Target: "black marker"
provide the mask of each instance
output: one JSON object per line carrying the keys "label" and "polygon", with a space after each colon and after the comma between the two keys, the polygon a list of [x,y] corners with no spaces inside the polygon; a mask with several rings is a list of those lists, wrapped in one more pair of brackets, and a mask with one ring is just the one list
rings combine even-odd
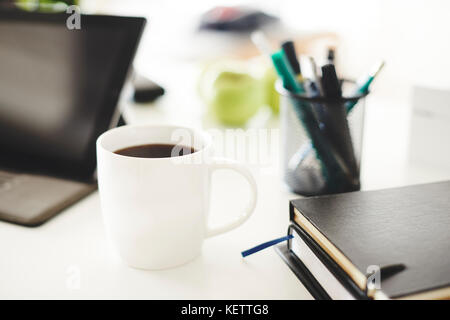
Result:
{"label": "black marker", "polygon": [[294,43],[291,41],[284,41],[281,46],[283,51],[284,51],[285,55],[293,70],[296,76],[302,75],[301,74],[301,68],[299,63],[295,49]]}
{"label": "black marker", "polygon": [[357,185],[352,186],[356,190],[360,188],[359,177],[359,169],[356,160],[349,128],[347,120],[347,113],[343,104],[338,102],[334,103],[331,101],[334,99],[338,100],[342,97],[342,93],[339,79],[338,79],[335,68],[333,64],[327,64],[322,67],[322,79],[321,83],[323,92],[326,98],[330,99],[331,102],[323,104],[324,110],[324,119],[323,119],[326,132],[351,171],[354,179],[358,181]]}
{"label": "black marker", "polygon": [[327,60],[328,64],[335,64],[335,49],[333,47],[329,47],[327,51]]}

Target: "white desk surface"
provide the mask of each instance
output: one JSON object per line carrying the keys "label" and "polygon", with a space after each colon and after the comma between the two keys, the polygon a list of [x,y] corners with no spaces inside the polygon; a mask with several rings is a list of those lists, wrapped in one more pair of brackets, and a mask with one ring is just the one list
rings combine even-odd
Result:
{"label": "white desk surface", "polygon": [[[98,193],[94,193],[38,228],[27,228],[0,221],[0,298],[109,298],[166,299],[310,299],[311,295],[271,248],[243,259],[240,252],[262,242],[285,235],[288,223],[288,200],[297,197],[283,188],[276,170],[255,171],[259,189],[259,199],[255,214],[241,227],[228,233],[205,241],[202,255],[186,265],[173,269],[161,271],[146,271],[133,269],[123,264],[116,255],[106,238],[102,223]],[[383,101],[369,100],[367,105],[364,155],[362,171],[363,188],[367,190],[448,179],[449,172],[418,165],[408,165],[406,157],[407,152],[408,108]],[[175,93],[164,79],[160,78],[169,93],[154,106],[127,105],[124,113],[131,123],[177,123],[206,127],[210,126],[201,117],[202,104],[192,96],[193,90],[179,86]],[[216,219],[232,214],[244,205],[247,190],[245,184],[238,176],[224,172],[219,172],[213,183],[212,216]],[[190,83],[189,78],[184,78],[183,84]]]}

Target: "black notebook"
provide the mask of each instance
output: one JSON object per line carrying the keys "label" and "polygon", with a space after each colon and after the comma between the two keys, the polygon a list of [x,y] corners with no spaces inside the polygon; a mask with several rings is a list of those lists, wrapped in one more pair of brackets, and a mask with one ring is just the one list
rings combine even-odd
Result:
{"label": "black notebook", "polygon": [[[450,298],[450,182],[444,182],[375,191],[357,192],[295,200],[291,202],[291,219],[330,259],[339,268],[360,288],[362,292],[366,292],[368,267],[378,265],[381,269],[381,292],[391,298]],[[402,266],[389,275],[383,278],[383,270],[392,266]]]}

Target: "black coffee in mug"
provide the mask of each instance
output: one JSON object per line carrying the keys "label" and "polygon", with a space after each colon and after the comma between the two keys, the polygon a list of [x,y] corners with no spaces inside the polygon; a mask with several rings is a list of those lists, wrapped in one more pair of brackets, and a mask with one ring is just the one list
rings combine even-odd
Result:
{"label": "black coffee in mug", "polygon": [[117,150],[114,153],[121,155],[132,157],[145,158],[165,158],[181,156],[191,154],[197,152],[194,148],[181,145],[165,144],[147,144],[143,145],[133,146]]}
{"label": "black coffee in mug", "polygon": [[[201,253],[203,240],[229,231],[244,223],[251,215],[256,207],[257,195],[256,182],[250,170],[233,160],[213,157],[212,137],[208,133],[183,127],[141,125],[137,126],[122,126],[103,133],[97,140],[97,156],[99,191],[104,222],[108,234],[121,257],[129,266],[141,269],[158,270],[179,266],[191,261]],[[249,202],[244,210],[239,210],[234,219],[224,219],[222,224],[211,226],[206,218],[211,215],[209,211],[212,185],[210,180],[215,170],[230,169],[243,176],[249,184],[251,190],[248,194]],[[184,137],[192,140],[172,140],[176,137]],[[181,158],[175,155],[186,155]]]}

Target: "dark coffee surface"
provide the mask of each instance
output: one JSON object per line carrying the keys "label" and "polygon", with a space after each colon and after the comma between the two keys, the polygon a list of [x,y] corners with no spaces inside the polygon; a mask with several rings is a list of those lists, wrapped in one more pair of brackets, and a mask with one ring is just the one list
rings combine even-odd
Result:
{"label": "dark coffee surface", "polygon": [[197,152],[194,148],[181,145],[165,144],[148,144],[144,145],[133,146],[117,150],[115,153],[121,155],[133,157],[146,158],[166,158],[186,155],[191,154]]}

